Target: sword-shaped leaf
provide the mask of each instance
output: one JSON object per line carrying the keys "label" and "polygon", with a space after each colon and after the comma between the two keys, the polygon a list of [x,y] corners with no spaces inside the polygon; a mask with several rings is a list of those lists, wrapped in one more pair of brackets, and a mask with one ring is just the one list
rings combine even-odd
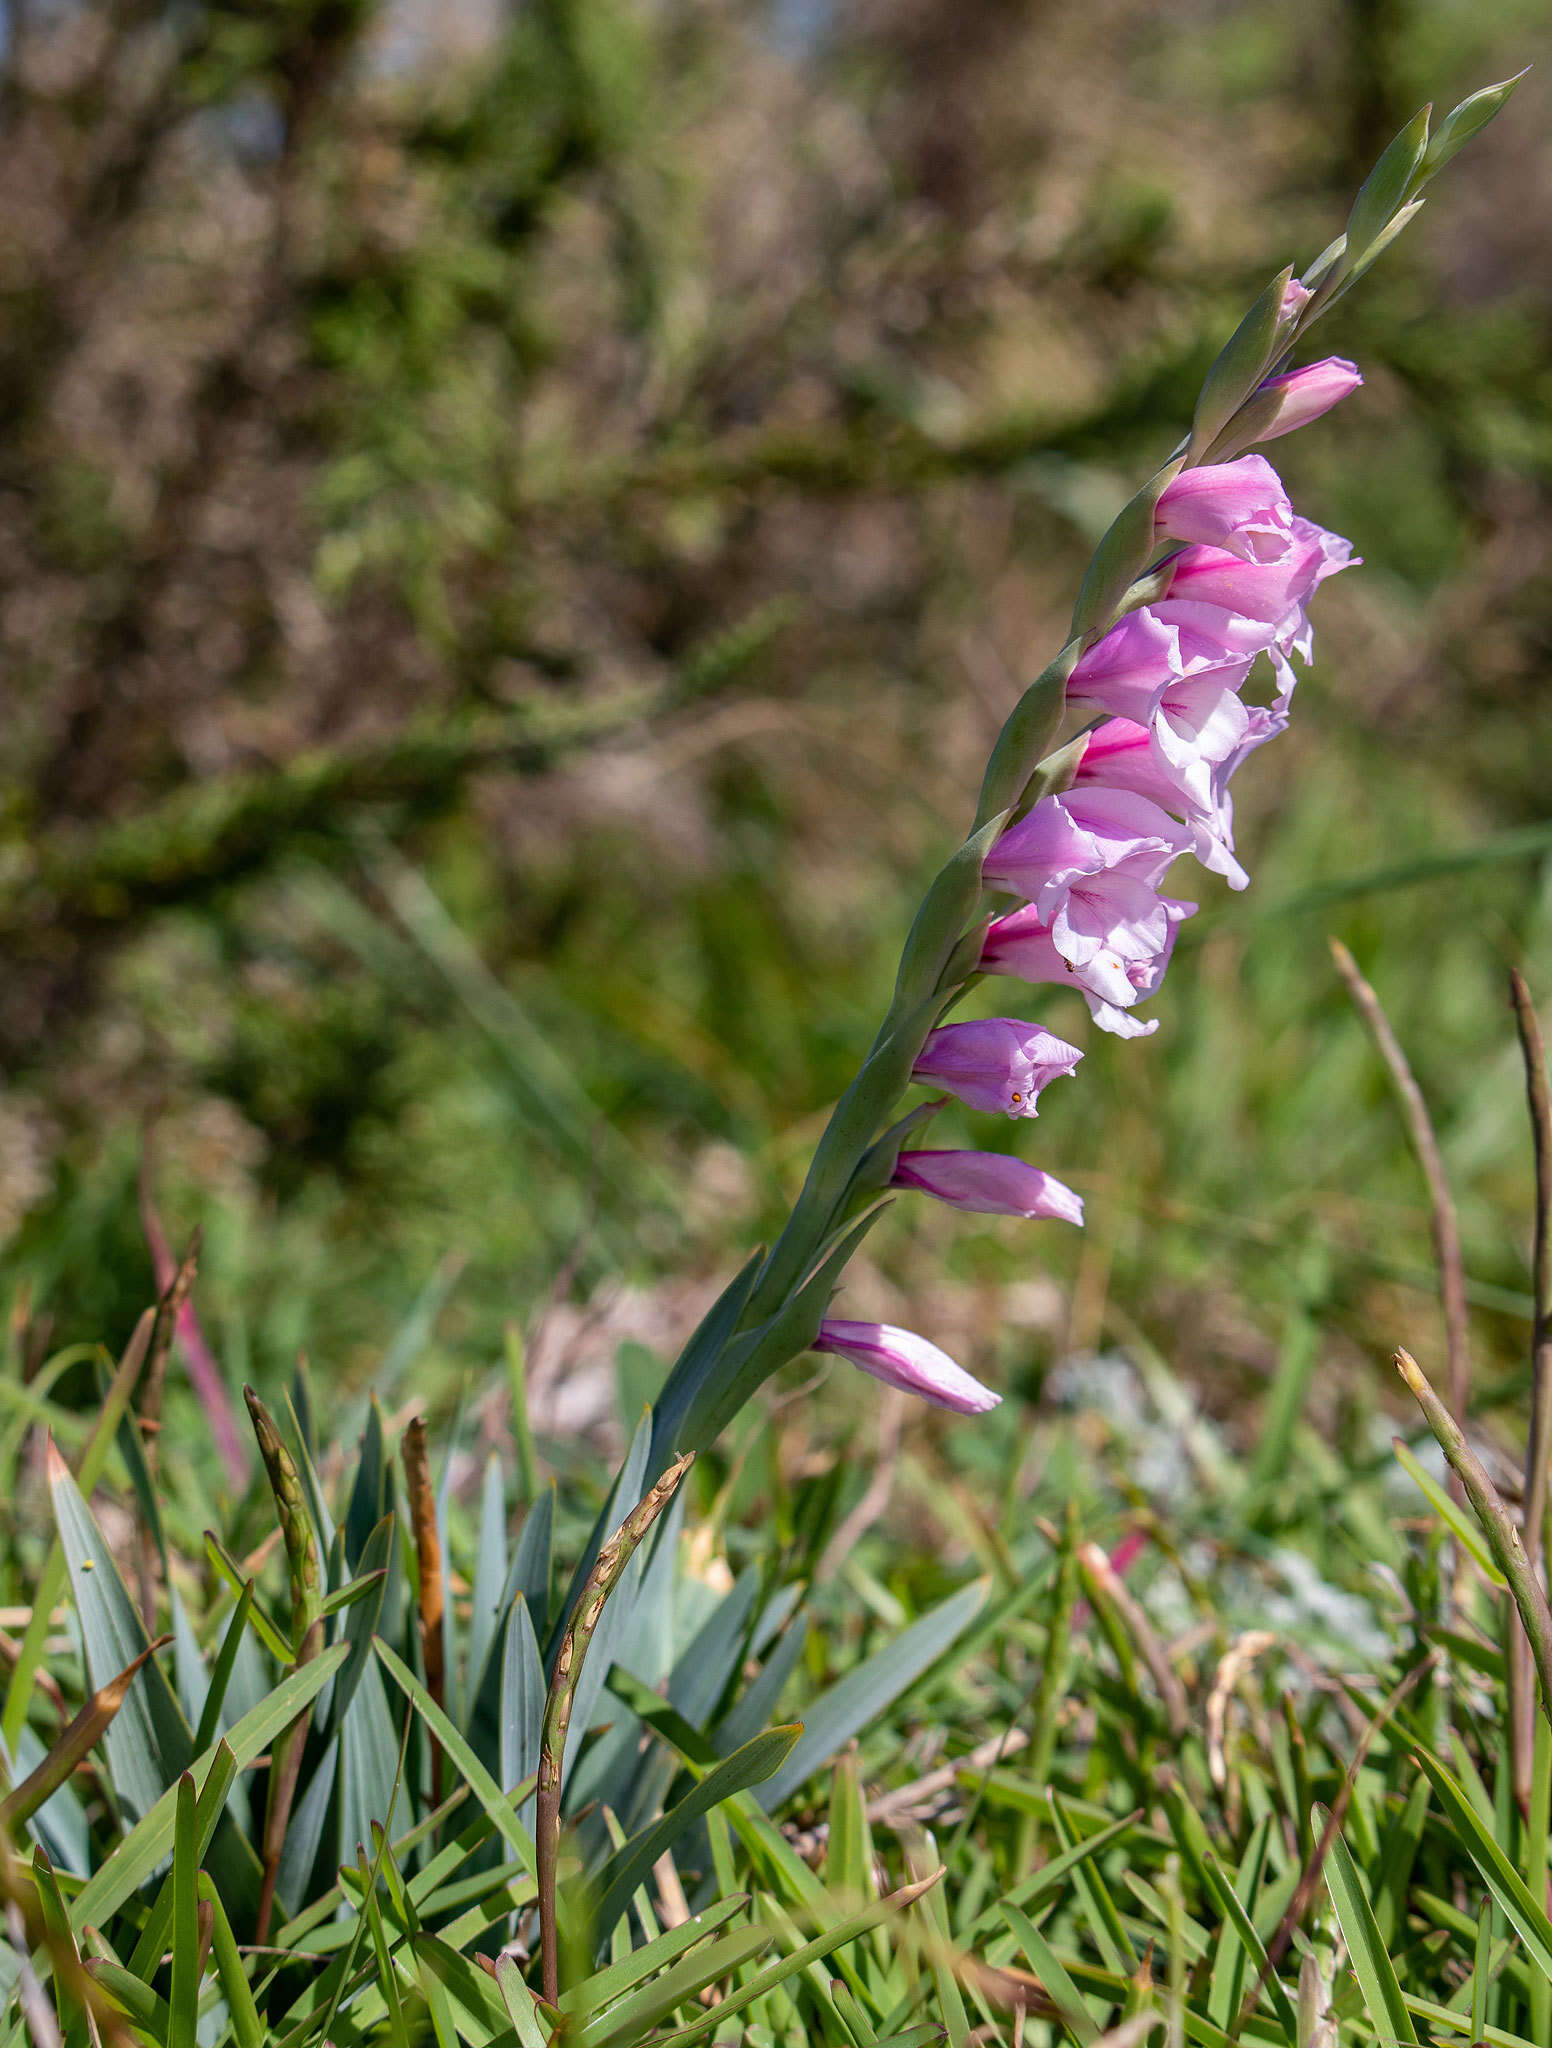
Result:
{"label": "sword-shaped leaf", "polygon": [[[148,1634],[108,1547],[62,1456],[50,1440],[48,1451],[48,1480],[71,1587],[79,1616],[89,1679],[95,1689],[102,1689],[149,1648]],[[105,1749],[115,1793],[133,1820],[142,1819],[188,1766],[193,1752],[192,1734],[165,1675],[153,1658],[144,1664],[107,1731]]]}

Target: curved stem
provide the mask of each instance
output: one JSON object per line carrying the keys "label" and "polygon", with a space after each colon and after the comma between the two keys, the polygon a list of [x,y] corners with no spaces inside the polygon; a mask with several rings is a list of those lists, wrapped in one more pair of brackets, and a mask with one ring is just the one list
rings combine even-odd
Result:
{"label": "curved stem", "polygon": [[563,1762],[572,1708],[584,1660],[608,1599],[635,1550],[665,1508],[694,1460],[689,1452],[676,1459],[599,1550],[560,1646],[545,1703],[538,1770],[536,1852],[543,1997],[553,2006],[559,1997],[559,1953],[556,1900]]}

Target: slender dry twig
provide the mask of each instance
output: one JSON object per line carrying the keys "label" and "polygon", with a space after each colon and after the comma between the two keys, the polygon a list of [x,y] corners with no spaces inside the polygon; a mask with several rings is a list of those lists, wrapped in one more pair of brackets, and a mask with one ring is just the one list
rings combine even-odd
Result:
{"label": "slender dry twig", "polygon": [[1092,2048],[1141,2048],[1157,2030],[1167,2025],[1166,2016],[1161,2010],[1138,2012],[1094,2040]]}
{"label": "slender dry twig", "polygon": [[[1011,1725],[969,1751],[907,1783],[874,1796],[865,1806],[865,1817],[870,1827],[904,1828],[930,1820],[952,1818],[956,1800],[942,1796],[958,1789],[964,1778],[996,1768],[1002,1761],[1028,1748],[1031,1737],[1021,1728]],[[793,1849],[808,1862],[817,1864],[829,1842],[829,1821],[821,1820],[808,1829],[785,1823],[782,1829]]]}
{"label": "slender dry twig", "polygon": [[1253,2011],[1268,1979],[1278,1967],[1319,1886],[1327,1856],[1342,1827],[1360,1773],[1374,1738],[1387,1724],[1409,1692],[1441,1661],[1440,1652],[1432,1651],[1407,1672],[1365,1726],[1319,1838],[1268,1947],[1258,1975],[1241,2006],[1234,2034],[1239,2035]]}
{"label": "slender dry twig", "polygon": [[869,1824],[891,1826],[897,1822],[921,1817],[929,1808],[937,1795],[957,1785],[964,1775],[989,1769],[1027,1748],[1031,1738],[1022,1728],[1011,1727],[959,1757],[902,1786],[886,1791],[868,1802],[865,1811]]}
{"label": "slender dry twig", "polygon": [[556,1899],[563,1761],[574,1699],[587,1651],[609,1598],[637,1547],[665,1508],[694,1460],[694,1453],[684,1453],[672,1463],[614,1533],[605,1540],[584,1585],[560,1645],[545,1702],[538,1773],[536,1854],[543,1996],[553,2006],[559,1997],[559,1958]]}
{"label": "slender dry twig", "polygon": [[[1552,1204],[1552,1092],[1549,1088],[1544,1037],[1529,989],[1519,972],[1510,970],[1510,988],[1524,1064],[1535,1161],[1535,1227],[1533,1261],[1534,1319],[1532,1338],[1532,1405],[1525,1463],[1522,1534],[1529,1569],[1536,1575],[1543,1553],[1549,1458],[1552,1454]],[[1534,1753],[1529,1640],[1521,1633],[1512,1639],[1509,1664],[1510,1724],[1513,1732],[1515,1793],[1523,1811],[1529,1811]]]}
{"label": "slender dry twig", "polygon": [[20,1908],[14,1899],[7,1901],[5,1910],[7,1934],[19,1964],[16,1996],[36,2048],[60,2048],[60,2036],[54,2013],[30,1961],[30,1937]]}
{"label": "slender dry twig", "polygon": [[1413,1146],[1429,1190],[1433,1236],[1445,1324],[1450,1402],[1458,1416],[1466,1416],[1470,1395],[1470,1353],[1465,1270],[1457,1216],[1427,1105],[1377,996],[1346,947],[1333,937],[1329,942],[1335,964],[1380,1053],[1401,1104]]}
{"label": "slender dry twig", "polygon": [[653,1866],[653,1877],[657,1888],[659,1921],[662,1928],[669,1929],[683,1925],[691,1918],[690,1909],[671,1852],[666,1850]]}
{"label": "slender dry twig", "polygon": [[1227,1786],[1228,1776],[1225,1748],[1229,1701],[1239,1680],[1255,1659],[1278,1643],[1276,1632],[1269,1630],[1250,1630],[1239,1635],[1219,1662],[1206,1707],[1209,1777],[1220,1796]]}
{"label": "slender dry twig", "polygon": [[[202,1229],[197,1225],[184,1255],[166,1280],[158,1272],[159,1301],[147,1361],[137,1392],[143,1458],[153,1488],[157,1483],[162,1402],[173,1338],[192,1292],[202,1240]],[[150,1526],[141,1525],[137,1567],[143,1619],[148,1634],[155,1631],[158,1599],[157,1582],[158,1548]]]}
{"label": "slender dry twig", "polygon": [[1544,1710],[1552,1720],[1552,1613],[1538,1577],[1530,1565],[1517,1525],[1481,1462],[1469,1446],[1459,1425],[1408,1352],[1399,1349],[1394,1357],[1398,1369],[1417,1400],[1452,1469],[1459,1475],[1466,1495],[1513,1596],[1528,1637],[1539,1680]]}

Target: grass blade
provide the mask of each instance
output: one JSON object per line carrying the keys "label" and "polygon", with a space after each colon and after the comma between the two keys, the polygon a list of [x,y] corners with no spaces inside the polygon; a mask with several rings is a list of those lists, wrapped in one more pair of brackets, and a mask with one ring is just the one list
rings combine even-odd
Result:
{"label": "grass blade", "polygon": [[[61,1538],[55,1538],[34,1592],[32,1610],[0,1716],[0,1736],[11,1755],[15,1756],[42,1656],[51,1616],[66,1582],[66,1558]],[[99,1479],[146,1358],[156,1319],[156,1309],[147,1309],[139,1320],[102,1404],[97,1423],[81,1460],[79,1485],[82,1493],[88,1499]]]}
{"label": "grass blade", "polygon": [[1397,1461],[1425,1496],[1434,1512],[1466,1551],[1487,1580],[1498,1589],[1505,1590],[1508,1582],[1494,1561],[1479,1524],[1459,1506],[1427,1471],[1402,1439],[1396,1436],[1392,1441]]}
{"label": "grass blade", "polygon": [[777,1771],[802,1736],[802,1726],[792,1724],[756,1738],[716,1766],[660,1820],[627,1843],[601,1872],[602,1895],[597,1913],[597,1928],[600,1939],[606,1938],[634,1892],[660,1857],[704,1814],[727,1798],[764,1782]]}
{"label": "grass blade", "polygon": [[[1368,1897],[1346,1844],[1338,1834],[1331,1842],[1324,1869],[1326,1882],[1370,2018],[1377,2032],[1387,2040],[1415,2045],[1418,2039]],[[1325,1814],[1317,1808],[1317,1826],[1324,1826]]]}
{"label": "grass blade", "polygon": [[197,2048],[196,2028],[201,1957],[200,1952],[197,1887],[199,1850],[195,1784],[192,1775],[185,1772],[176,1785],[172,1879],[171,1976],[167,2048]]}
{"label": "grass blade", "polygon": [[1455,1832],[1493,1896],[1523,1940],[1535,1967],[1552,1979],[1552,1921],[1538,1904],[1500,1845],[1482,1821],[1466,1793],[1438,1759],[1419,1747],[1415,1754]]}
{"label": "grass blade", "polygon": [[866,1729],[946,1651],[971,1623],[983,1604],[990,1584],[985,1578],[970,1583],[925,1615],[831,1688],[805,1713],[804,1734],[779,1772],[761,1790],[758,1801],[768,1812],[776,1809],[843,1746]]}
{"label": "grass blade", "polygon": [[569,2016],[597,2014],[697,1944],[713,1935],[750,1903],[747,1893],[735,1893],[677,1927],[668,1930],[565,1992],[560,1999],[560,2010]]}
{"label": "grass blade", "polygon": [[206,1872],[198,1873],[198,1898],[210,1911],[212,1918],[212,1950],[218,1976],[226,2003],[236,2048],[264,2048],[265,2033],[256,2008],[252,1991],[232,1929],[214,1882]]}
{"label": "grass blade", "polygon": [[212,1671],[194,1741],[196,1754],[202,1753],[215,1739],[219,1730],[222,1711],[243,1635],[252,1610],[254,1595],[254,1580],[245,1583],[223,1637]]}
{"label": "grass blade", "polygon": [[1019,1942],[1042,1987],[1059,2010],[1063,2024],[1082,2048],[1087,2048],[1098,2039],[1100,2029],[1069,1973],[1029,1917],[1017,1908],[1004,1904],[1001,1912]]}
{"label": "grass blade", "polygon": [[[176,1795],[170,1788],[122,1841],[118,1843],[75,1898],[70,1921],[78,1931],[88,1924],[103,1925],[167,1857],[172,1847]],[[268,1748],[273,1738],[307,1706],[338,1669],[346,1651],[336,1645],[282,1681],[269,1696],[230,1729],[224,1740],[238,1770],[247,1769]],[[207,1752],[190,1767],[196,1775],[215,1764],[218,1752]]]}
{"label": "grass blade", "polygon": [[405,1664],[381,1638],[375,1638],[373,1646],[384,1667],[444,1749],[454,1768],[460,1773],[498,1831],[511,1846],[529,1874],[536,1874],[534,1842],[518,1821],[508,1798],[472,1751],[467,1742]]}
{"label": "grass blade", "polygon": [[60,1788],[103,1736],[122,1705],[132,1681],[148,1659],[172,1640],[163,1635],[139,1654],[125,1670],[89,1698],[42,1761],[0,1804],[0,1829],[12,1830],[21,1826]]}
{"label": "grass blade", "polygon": [[50,1439],[47,1456],[49,1488],[81,1629],[88,1672],[94,1687],[105,1688],[130,1664],[140,1659],[139,1673],[105,1733],[105,1748],[115,1791],[134,1819],[142,1818],[188,1766],[193,1752],[193,1738],[169,1681],[154,1660],[143,1657],[151,1645],[138,1608],[129,1594],[109,1548],[61,1455]]}

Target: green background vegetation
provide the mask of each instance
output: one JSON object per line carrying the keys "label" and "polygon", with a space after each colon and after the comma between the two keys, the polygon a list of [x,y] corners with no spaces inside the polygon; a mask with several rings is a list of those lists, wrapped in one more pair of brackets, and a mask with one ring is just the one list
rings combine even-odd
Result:
{"label": "green background vegetation", "polygon": [[[164,1618],[177,1642],[134,1682],[103,1747],[34,1818],[62,1873],[5,1862],[0,1885],[48,1933],[67,2041],[86,2038],[67,1922],[149,2039],[193,2043],[197,2010],[238,2039],[543,2040],[515,1977],[504,2004],[470,1958],[531,1923],[521,1830],[498,1796],[531,1762],[568,1567],[638,1490],[646,1437],[607,1508],[604,1475],[708,1294],[778,1220],[884,1003],[905,919],[962,824],[1002,713],[1056,645],[1092,542],[1176,436],[1219,341],[1269,274],[1328,242],[1365,167],[1406,115],[1547,55],[1543,8],[1371,0],[1327,6],[546,0],[486,12],[305,0],[180,9],[7,9],[0,280],[0,1226],[8,1320],[0,1395],[0,1632],[17,1777]],[[1301,509],[1353,538],[1367,565],[1324,590],[1294,734],[1241,778],[1242,899],[1207,878],[1145,1043],[1107,1040],[1060,994],[1040,1012],[1089,1049],[1078,1079],[1017,1132],[944,1117],[949,1142],[1014,1143],[1086,1194],[1084,1234],[899,1204],[848,1277],[844,1306],[926,1331],[1009,1395],[996,1416],[953,1427],[844,1370],[774,1382],[700,1466],[606,1616],[566,1838],[609,1902],[595,1954],[579,1890],[565,1976],[591,2048],[621,2048],[667,2020],[755,2047],[1094,2037],[1162,1995],[1171,2041],[1546,2040],[1552,2021],[1548,1724],[1505,1707],[1508,1606],[1478,1531],[1390,1440],[1397,1340],[1443,1376],[1424,1199],[1381,1068],[1330,967],[1329,932],[1358,954],[1417,1064],[1460,1201],[1474,1304],[1473,1436],[1511,1492],[1528,1375],[1530,1151],[1504,981],[1511,962],[1552,998],[1542,674],[1552,619],[1545,101],[1538,71],[1326,329],[1369,380],[1342,412],[1274,451]],[[264,1387],[297,1462],[233,1496],[161,1319],[145,1324],[151,1194],[178,1244],[200,1225],[199,1313],[229,1378]],[[398,1848],[363,1917],[334,1874],[398,1784],[401,1828],[451,1787],[466,1804]],[[740,1784],[617,1919],[716,1742]],[[681,1882],[729,1929],[678,1977],[655,1933]],[[398,1467],[413,1409],[444,1422],[436,1502]],[[339,1686],[300,1727],[307,1658],[327,1635]],[[283,1850],[263,1829],[290,1746],[301,1775]],[[909,1911],[867,1903],[942,1859],[948,1879]],[[285,1866],[272,1950],[257,1902],[261,1851]],[[208,1857],[189,1759],[221,1727],[234,1746],[202,1782]]]}
{"label": "green background vegetation", "polygon": [[[961,831],[996,726],[1058,641],[1081,562],[1112,512],[1185,420],[1199,376],[1249,294],[1339,227],[1356,176],[1423,97],[1457,95],[1542,53],[1544,10],[1353,0],[1346,6],[552,1],[433,20],[359,3],[214,7],[164,22],[152,8],[14,21],[4,114],[10,204],[0,242],[0,1231],[35,1351],[86,1337],[121,1345],[151,1283],[134,1181],[149,1128],[159,1202],[174,1238],[205,1233],[197,1296],[232,1380],[275,1386],[300,1348],[317,1382],[361,1392],[415,1311],[438,1310],[414,1383],[445,1407],[487,1387],[499,1440],[501,1329],[547,1304],[535,1420],[563,1464],[581,1424],[608,1430],[621,1337],[669,1356],[715,1280],[777,1220],[886,997],[893,956],[924,878]],[[1439,1357],[1422,1191],[1377,1063],[1337,984],[1325,934],[1357,952],[1399,1027],[1434,1106],[1463,1212],[1483,1398],[1512,1397],[1525,1379],[1528,1146],[1502,984],[1510,960],[1552,992],[1542,691],[1550,630],[1552,386],[1539,73],[1321,334],[1366,390],[1276,453],[1299,506],[1353,537],[1367,566],[1323,591],[1294,735],[1250,766],[1236,790],[1253,887],[1242,899],[1210,877],[1160,1002],[1152,1040],[1118,1043],[1053,994],[1040,1013],[1089,1048],[1077,1084],[1015,1136],[1089,1200],[1090,1229],[979,1223],[908,1204],[872,1240],[846,1291],[851,1309],[913,1324],[1012,1395],[1013,1429],[1064,1354],[1120,1342],[1153,1346],[1227,1425],[1252,1442],[1289,1314],[1319,1316],[1316,1420],[1332,1431],[1379,1388],[1398,1339]],[[833,1376],[804,1428],[838,1434],[876,1406]],[[939,1142],[1014,1142],[946,1116]],[[169,1428],[199,1427],[174,1375]],[[650,1357],[628,1354],[633,1398],[653,1383]]]}

